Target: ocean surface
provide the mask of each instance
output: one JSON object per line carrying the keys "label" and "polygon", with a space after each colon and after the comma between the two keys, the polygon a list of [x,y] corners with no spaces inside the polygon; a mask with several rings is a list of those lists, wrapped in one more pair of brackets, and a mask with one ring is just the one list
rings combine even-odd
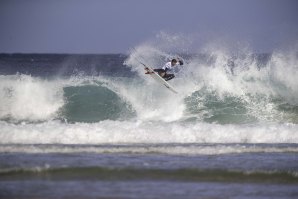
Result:
{"label": "ocean surface", "polygon": [[0,54],[0,198],[246,198],[298,198],[298,54],[289,52],[275,52],[268,54],[240,53],[228,53],[220,50],[206,53],[179,54],[185,64],[174,69],[176,78],[168,82],[179,92],[174,94],[145,74],[141,61],[154,68],[160,67],[167,61],[178,56],[146,45],[131,50],[128,54],[75,55],[71,54]]}

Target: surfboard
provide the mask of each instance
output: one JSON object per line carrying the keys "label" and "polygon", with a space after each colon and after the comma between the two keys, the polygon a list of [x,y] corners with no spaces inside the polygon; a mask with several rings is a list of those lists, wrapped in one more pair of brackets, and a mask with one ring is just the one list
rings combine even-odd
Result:
{"label": "surfboard", "polygon": [[153,68],[151,68],[151,67],[144,64],[145,63],[139,62],[144,66],[145,70],[147,67],[147,71],[149,72],[148,76],[149,75],[157,82],[163,85],[168,89],[173,92],[177,94],[178,92],[167,82],[160,76],[159,77],[158,73],[153,70]]}

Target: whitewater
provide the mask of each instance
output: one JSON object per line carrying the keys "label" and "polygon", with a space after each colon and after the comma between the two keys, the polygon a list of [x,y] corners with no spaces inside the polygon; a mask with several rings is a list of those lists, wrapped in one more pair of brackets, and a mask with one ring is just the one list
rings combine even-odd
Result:
{"label": "whitewater", "polygon": [[175,95],[163,88],[152,79],[146,76],[137,59],[141,59],[151,66],[160,66],[166,60],[176,56],[150,46],[140,46],[125,58],[123,64],[115,67],[130,69],[131,76],[124,75],[116,76],[100,74],[96,75],[85,75],[83,71],[71,75],[47,77],[20,73],[0,75],[0,95],[1,99],[0,108],[0,143],[5,144],[74,144],[177,143],[298,143],[298,91],[297,70],[298,60],[296,54],[273,53],[264,57],[251,54],[241,55],[231,55],[221,51],[215,51],[203,54],[185,55],[186,66],[180,67],[176,74],[176,78],[170,82],[180,93]]}
{"label": "whitewater", "polygon": [[[222,48],[209,47],[197,53],[177,52],[159,45],[145,43],[131,49],[125,54],[80,55],[50,54],[0,54],[0,198],[94,198],[94,196],[104,198],[129,198],[133,195],[141,195],[150,198],[196,198],[200,196],[208,198],[234,197],[265,198],[293,198],[297,196],[298,171],[297,167],[298,137],[298,57],[296,51],[276,51],[269,54],[253,53],[246,49],[232,52]],[[169,82],[179,93],[173,93],[145,74],[141,61],[154,68],[161,67],[165,62],[178,57],[184,60],[184,65],[175,68],[174,72],[176,77]]]}

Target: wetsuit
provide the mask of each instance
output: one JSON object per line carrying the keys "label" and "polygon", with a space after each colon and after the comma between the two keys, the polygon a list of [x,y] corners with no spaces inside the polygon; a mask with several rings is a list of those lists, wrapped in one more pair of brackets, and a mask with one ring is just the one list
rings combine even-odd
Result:
{"label": "wetsuit", "polygon": [[[173,74],[167,74],[167,71],[171,70],[173,68],[171,62],[172,61],[168,62],[160,69],[154,69],[154,71],[158,73],[161,77],[165,79],[165,81],[168,81],[174,78],[176,76]],[[175,64],[183,65],[183,63],[180,59],[178,62],[179,63],[174,64],[177,65]]]}

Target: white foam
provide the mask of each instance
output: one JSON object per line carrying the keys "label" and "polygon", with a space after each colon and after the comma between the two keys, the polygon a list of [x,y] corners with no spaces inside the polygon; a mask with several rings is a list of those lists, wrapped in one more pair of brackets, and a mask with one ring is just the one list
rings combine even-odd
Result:
{"label": "white foam", "polygon": [[209,52],[214,60],[211,64],[207,65],[203,64],[198,64],[198,60],[192,60],[189,68],[193,71],[194,79],[200,79],[206,88],[217,95],[217,97],[222,98],[225,96],[229,96],[236,97],[242,100],[248,110],[248,114],[255,117],[260,121],[289,121],[297,123],[295,113],[291,113],[281,112],[278,107],[278,103],[275,103],[274,100],[280,100],[280,103],[287,103],[293,106],[298,106],[298,72],[298,59],[296,55],[292,53],[273,53],[266,66],[259,67],[255,59],[252,59],[251,52],[242,52],[234,61],[235,67],[231,71],[231,67],[227,65],[232,55],[222,50],[216,50],[218,51]]}
{"label": "white foam", "polygon": [[57,121],[51,121],[38,124],[13,124],[5,122],[0,122],[1,131],[0,132],[0,143],[3,144],[113,144],[158,143],[298,143],[298,125],[292,124],[279,124],[255,125],[251,126],[245,125],[223,125],[202,123],[190,124],[168,123],[151,122],[117,121],[104,121],[92,124],[81,123],[71,124],[62,123]]}
{"label": "white foam", "polygon": [[[185,65],[175,79],[169,82],[180,92],[176,96],[166,92],[160,92],[163,88],[145,75],[142,66],[138,63],[138,59],[155,68],[159,67],[165,62],[164,58],[173,56],[165,52],[163,44],[153,43],[148,42],[139,46],[131,52],[130,57],[126,60],[126,64],[139,74],[143,81],[139,85],[135,84],[133,87],[124,88],[125,92],[124,96],[132,105],[136,110],[139,119],[146,119],[168,121],[176,121],[185,116],[185,110],[184,99],[199,90],[203,88],[207,91],[206,96],[211,93],[221,101],[226,97],[233,97],[239,99],[244,105],[249,116],[255,118],[259,121],[266,122],[287,121],[297,123],[295,113],[289,112],[280,112],[278,105],[274,100],[280,100],[280,103],[287,103],[293,106],[298,106],[298,67],[298,59],[295,51],[279,53],[273,53],[266,66],[259,67],[256,59],[254,59],[253,53],[247,48],[238,51],[238,54],[232,53],[227,49],[217,45],[207,47],[202,51],[205,55],[210,56],[208,62],[203,61],[196,57],[188,60]],[[197,99],[198,110],[202,110],[206,109],[201,103],[202,99]],[[231,60],[233,60],[234,67],[230,67]],[[164,119],[165,114],[167,116],[171,115],[169,119]],[[197,101],[194,98],[192,102]]]}
{"label": "white foam", "polygon": [[0,145],[0,152],[3,153],[62,153],[131,153],[136,153],[147,154],[158,153],[180,155],[213,155],[233,153],[298,153],[298,148],[294,146],[276,146],[256,145],[228,144],[177,144],[173,145],[169,144],[152,145],[144,144],[143,145],[137,144],[127,145],[129,144],[115,145],[112,144],[108,145],[63,145],[60,144],[56,145]]}
{"label": "white foam", "polygon": [[57,111],[61,108],[64,103],[63,98],[63,91],[61,86],[55,81],[42,80],[38,78],[27,75],[12,75],[6,76],[0,75],[0,119],[9,118],[13,120],[24,120],[33,121],[48,120],[54,118]]}
{"label": "white foam", "polygon": [[270,69],[269,73],[271,82],[275,92],[279,95],[286,99],[288,103],[295,105],[298,105],[298,78],[297,80],[298,74],[298,58],[296,52],[298,51],[293,51],[289,52],[276,52],[273,54],[269,64],[270,68]]}

